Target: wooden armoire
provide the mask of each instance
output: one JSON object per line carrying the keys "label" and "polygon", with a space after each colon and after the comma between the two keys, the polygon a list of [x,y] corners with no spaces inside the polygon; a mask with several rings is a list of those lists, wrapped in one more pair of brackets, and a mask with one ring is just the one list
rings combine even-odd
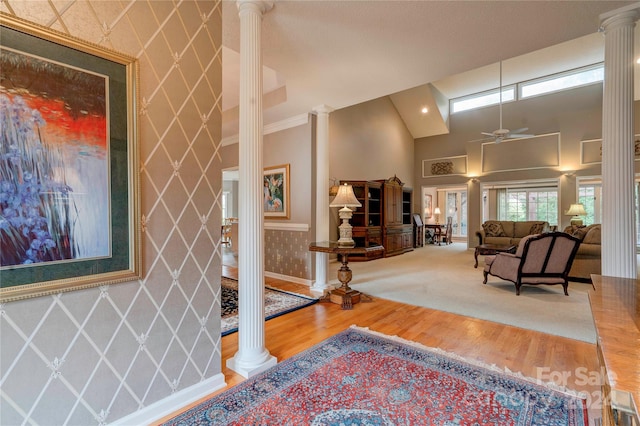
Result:
{"label": "wooden armoire", "polygon": [[401,254],[413,250],[413,227],[411,214],[412,208],[412,189],[403,187],[405,186],[396,175],[390,178],[382,181],[383,210],[382,231],[383,246],[385,247],[385,257]]}
{"label": "wooden armoire", "polygon": [[[413,250],[413,227],[411,214],[412,204],[412,189],[404,187],[400,179],[395,176],[391,178],[372,181],[341,181],[340,184],[347,183],[353,186],[355,196],[363,206],[354,210],[352,218],[350,222],[353,227],[353,238],[357,245],[367,247],[381,244],[385,247],[384,256],[386,257],[400,254]],[[353,261],[374,259],[382,255],[376,254],[368,257],[352,255],[348,258]]]}

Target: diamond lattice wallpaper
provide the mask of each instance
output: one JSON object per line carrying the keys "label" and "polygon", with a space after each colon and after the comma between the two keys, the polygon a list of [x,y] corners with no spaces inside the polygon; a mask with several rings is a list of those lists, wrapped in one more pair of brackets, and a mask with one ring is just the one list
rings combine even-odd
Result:
{"label": "diamond lattice wallpaper", "polygon": [[109,423],[220,373],[220,288],[221,160],[220,156],[221,102],[221,1],[143,0],[54,0],[1,0],[0,10],[33,22],[136,57],[140,64],[138,125],[140,136],[140,170],[144,280],[0,304],[0,424],[92,425]]}

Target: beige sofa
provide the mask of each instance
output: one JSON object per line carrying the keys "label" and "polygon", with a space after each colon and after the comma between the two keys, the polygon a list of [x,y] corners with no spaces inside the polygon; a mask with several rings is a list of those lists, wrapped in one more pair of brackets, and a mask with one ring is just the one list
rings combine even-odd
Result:
{"label": "beige sofa", "polygon": [[569,275],[569,279],[575,281],[584,281],[591,282],[590,274],[601,274],[601,224],[595,224],[581,227],[575,226],[569,226],[562,231],[582,240],[573,262]]}
{"label": "beige sofa", "polygon": [[527,235],[538,234],[551,231],[548,222],[542,221],[507,221],[489,220],[484,222],[480,231],[476,232],[480,244],[514,245],[518,245],[519,241]]}

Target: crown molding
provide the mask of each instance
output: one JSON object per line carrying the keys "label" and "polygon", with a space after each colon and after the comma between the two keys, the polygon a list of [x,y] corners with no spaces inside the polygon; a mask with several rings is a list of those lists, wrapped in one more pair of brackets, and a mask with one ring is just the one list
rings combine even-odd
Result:
{"label": "crown molding", "polygon": [[[266,125],[263,128],[263,133],[264,135],[273,133],[291,128],[296,127],[303,125],[308,124],[309,120],[309,113],[303,113],[277,122]],[[226,146],[234,144],[239,142],[239,136],[238,134],[221,139],[222,146]]]}
{"label": "crown molding", "polygon": [[303,125],[308,124],[309,120],[309,113],[304,113],[273,123],[264,126],[264,134],[268,134],[273,133],[295,127]]}

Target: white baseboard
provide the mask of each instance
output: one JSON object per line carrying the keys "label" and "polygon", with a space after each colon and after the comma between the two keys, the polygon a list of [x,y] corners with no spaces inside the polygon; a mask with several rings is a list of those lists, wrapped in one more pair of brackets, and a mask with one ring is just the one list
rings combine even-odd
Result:
{"label": "white baseboard", "polygon": [[313,285],[313,281],[302,278],[294,277],[276,273],[272,272],[265,271],[264,275],[268,277],[273,278],[279,279],[304,285],[310,287]]}
{"label": "white baseboard", "polygon": [[131,414],[117,420],[110,424],[116,426],[128,426],[150,424],[159,420],[182,408],[226,386],[224,375],[221,373],[194,385],[184,389],[141,409]]}

